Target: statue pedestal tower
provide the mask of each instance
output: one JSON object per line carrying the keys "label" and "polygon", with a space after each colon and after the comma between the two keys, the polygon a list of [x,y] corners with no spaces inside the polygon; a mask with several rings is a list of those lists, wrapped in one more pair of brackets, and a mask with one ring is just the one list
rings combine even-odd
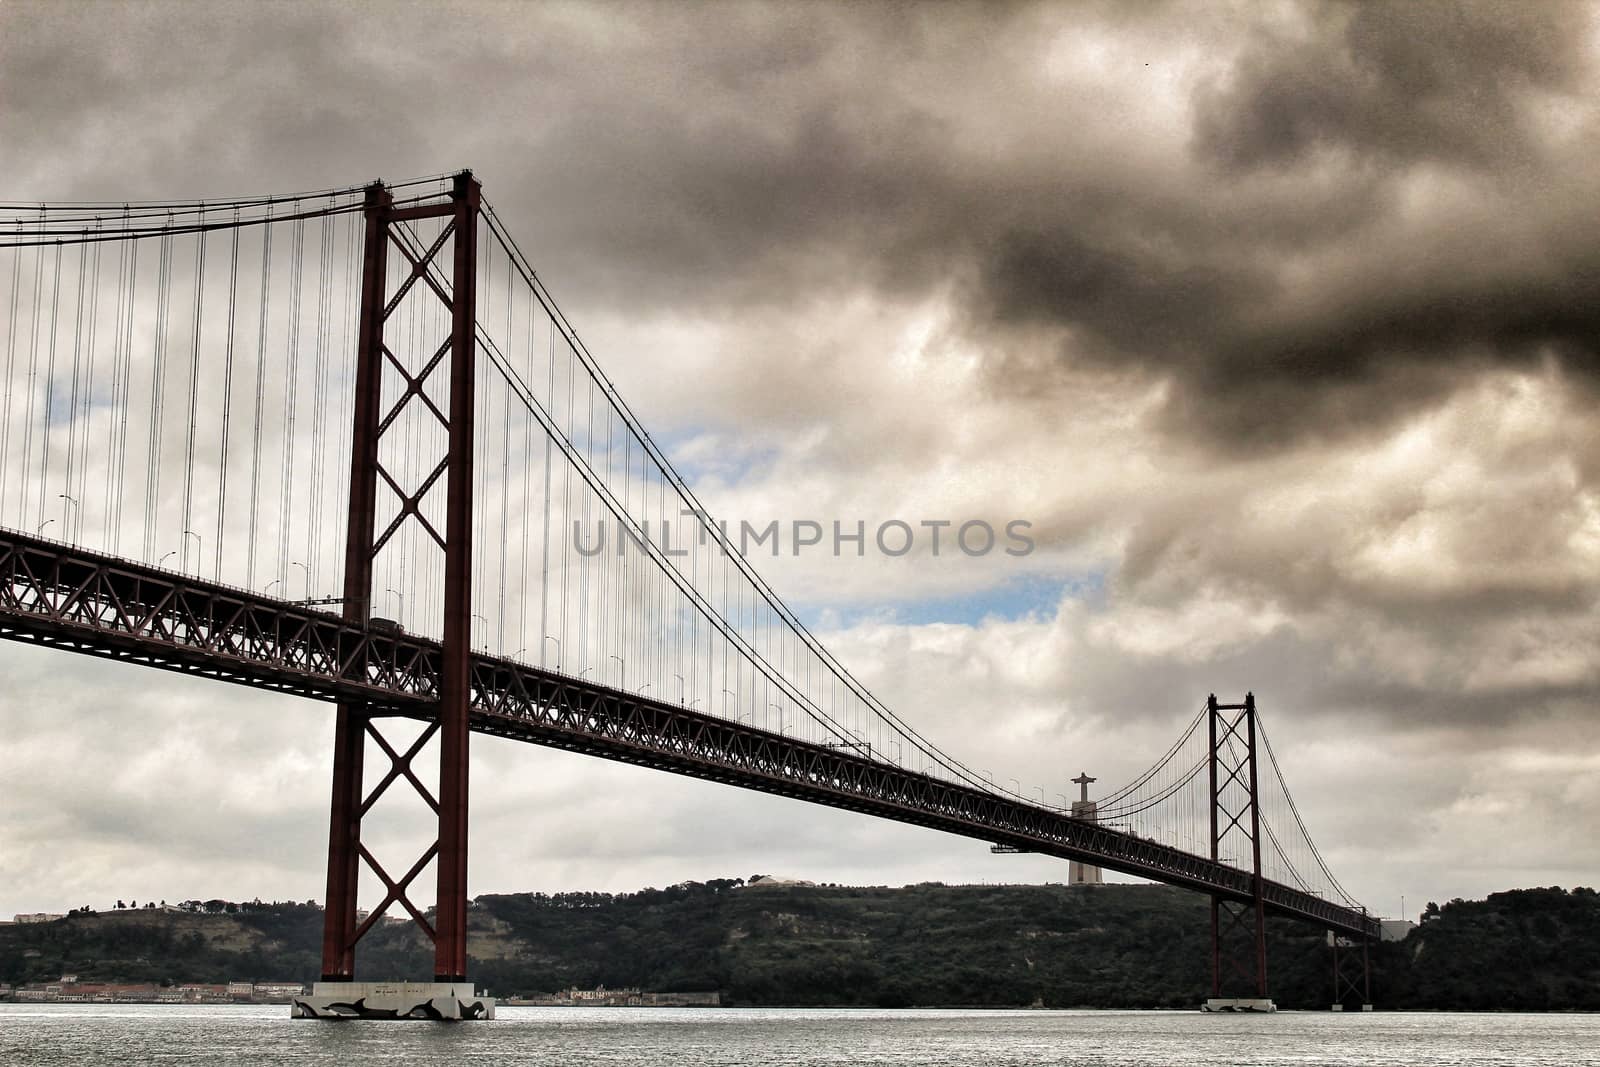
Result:
{"label": "statue pedestal tower", "polygon": [[[1088,797],[1088,785],[1098,780],[1083,773],[1070,781],[1080,786],[1080,799],[1072,802],[1070,809],[1070,817],[1093,821],[1097,821],[1097,804]],[[1069,866],[1069,885],[1102,885],[1102,873],[1100,867],[1073,860]]]}

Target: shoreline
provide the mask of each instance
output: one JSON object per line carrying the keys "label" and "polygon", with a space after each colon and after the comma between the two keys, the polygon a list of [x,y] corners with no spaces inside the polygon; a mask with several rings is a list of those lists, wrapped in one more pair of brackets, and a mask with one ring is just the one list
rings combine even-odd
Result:
{"label": "shoreline", "polygon": [[[686,1012],[690,1011],[735,1013],[756,1012],[794,1012],[869,1015],[873,1016],[947,1012],[1031,1015],[1068,1014],[1117,1014],[1206,1015],[1198,1008],[1133,1008],[1084,1006],[1039,1008],[1020,1006],[968,1005],[936,1005],[893,1007],[771,1005],[579,1005],[531,1003],[518,999],[498,1002],[497,1008],[530,1009],[556,1011],[581,1010]],[[143,1006],[176,1008],[263,1007],[292,1005],[292,1000],[222,1001],[125,1000],[113,1001],[20,1000],[0,998],[0,1010],[15,1007],[46,1008],[118,1007]],[[1431,1016],[1440,1015],[1503,1016],[1600,1016],[1600,1011],[1577,1009],[1424,1009],[1412,1008],[1384,1009],[1380,1007],[1371,1012],[1343,1014],[1356,1019],[1376,1016]],[[1300,1016],[1331,1016],[1339,1013],[1311,1008],[1283,1008],[1272,1014]]]}

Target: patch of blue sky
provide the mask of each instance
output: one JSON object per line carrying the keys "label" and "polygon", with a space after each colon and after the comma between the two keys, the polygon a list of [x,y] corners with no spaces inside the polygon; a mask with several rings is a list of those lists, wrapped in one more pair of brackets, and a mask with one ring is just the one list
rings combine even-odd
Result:
{"label": "patch of blue sky", "polygon": [[[769,445],[752,445],[745,447],[743,442],[703,425],[686,425],[671,428],[661,433],[652,432],[652,439],[691,488],[703,481],[714,481],[724,485],[738,485],[768,469],[779,457],[779,449]],[[703,439],[708,435],[715,435],[720,446],[716,451],[709,451]]]}
{"label": "patch of blue sky", "polygon": [[975,626],[988,619],[1015,621],[1030,617],[1052,617],[1064,596],[1096,602],[1104,591],[1105,572],[1094,572],[1063,578],[1058,575],[1029,575],[965,593],[910,597],[866,603],[791,602],[791,607],[808,627],[850,627],[868,620],[888,621],[908,625],[944,623]]}

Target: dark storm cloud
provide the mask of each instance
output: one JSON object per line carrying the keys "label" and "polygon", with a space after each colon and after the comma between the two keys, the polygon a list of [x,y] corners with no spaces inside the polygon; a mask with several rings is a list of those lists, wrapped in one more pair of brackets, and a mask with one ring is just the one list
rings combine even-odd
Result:
{"label": "dark storm cloud", "polygon": [[[1090,363],[1173,380],[1168,426],[1206,441],[1240,447],[1368,430],[1435,401],[1473,370],[1555,356],[1584,374],[1596,370],[1597,270],[1587,150],[1558,142],[1550,114],[1592,123],[1581,107],[1587,13],[1577,7],[1313,6],[1287,37],[1263,30],[1214,74],[1193,77],[1175,106],[1188,125],[1187,143],[1162,156],[1136,150],[1144,130],[1110,124],[1077,83],[1045,84],[1046,41],[1146,33],[1097,6],[942,12],[939,18],[818,7],[778,23],[738,19],[705,48],[703,15],[661,18],[659,9],[633,9],[633,30],[669,47],[643,56],[603,43],[588,58],[617,81],[569,97],[599,103],[612,122],[599,129],[575,108],[546,126],[534,145],[557,147],[568,166],[525,207],[536,218],[545,197],[603,207],[538,224],[555,250],[599,247],[607,254],[565,264],[587,289],[694,312],[825,299],[863,289],[912,298],[953,283],[998,393],[1026,395],[1061,368]],[[1009,327],[1062,332],[1056,363],[1019,357]],[[1188,9],[1199,45],[1222,39],[1225,28],[1204,7]],[[1110,77],[1129,82],[1147,70],[1131,61]],[[1436,204],[1427,183],[1446,186]]]}
{"label": "dark storm cloud", "polygon": [[[1597,371],[1595,299],[1600,272],[1592,230],[1580,205],[1591,195],[1589,154],[1559,148],[1543,120],[1565,113],[1589,127],[1593,118],[1579,109],[1589,60],[1589,11],[1575,4],[1412,3],[1310,5],[1302,24],[1280,34],[1260,33],[1220,81],[1197,97],[1194,143],[1197,153],[1233,177],[1250,173],[1312,173],[1321,168],[1377,176],[1374,224],[1367,227],[1372,253],[1316,279],[1332,296],[1286,315],[1266,304],[1266,315],[1224,331],[1195,379],[1205,395],[1236,393],[1274,430],[1298,417],[1311,423],[1360,422],[1360,413],[1387,415],[1437,394],[1484,362],[1527,362],[1552,352],[1587,375]],[[1458,206],[1458,217],[1409,245],[1384,232],[1385,224],[1403,229],[1396,185],[1430,167],[1471,185],[1475,202]],[[1484,226],[1490,203],[1506,213]]]}
{"label": "dark storm cloud", "polygon": [[[433,9],[270,7],[19,9],[5,56],[6,140],[25,162],[67,153],[68,167],[33,171],[56,186],[109,154],[136,185],[237,189],[239,160],[279,155],[284,173],[250,175],[250,186],[364,180],[380,162],[391,177],[473,163],[543,269],[581,300],[708,317],[869,292],[910,299],[953,286],[998,393],[1031,394],[1060,367],[1092,363],[1175,380],[1168,426],[1215,444],[1255,444],[1367,429],[1439,397],[1462,367],[1529,361],[1551,350],[1580,370],[1595,370],[1596,272],[1590,153],[1561,128],[1567,114],[1582,127],[1589,10],[1569,4],[1310,4],[1251,20],[1218,5],[828,6],[614,4],[583,7],[461,6],[444,19]],[[1054,361],[1020,357],[1010,328],[1060,331]],[[1141,125],[1152,113],[1122,111],[1164,93],[1175,134]],[[1453,182],[1440,204],[1407,183]],[[1109,55],[1094,72],[1073,48]]]}
{"label": "dark storm cloud", "polygon": [[[1600,268],[1590,211],[1592,153],[1559,144],[1551,118],[1593,126],[1581,96],[1587,68],[1589,12],[1575,5],[1423,4],[1309,4],[1292,26],[1258,30],[1226,70],[1194,92],[1188,215],[1169,226],[1159,212],[1140,220],[1141,183],[1134,178],[1121,200],[1126,216],[1109,222],[1092,208],[1016,231],[993,243],[979,265],[993,320],[1055,323],[1071,331],[1074,356],[1130,363],[1176,377],[1170,421],[1201,438],[1250,447],[1296,437],[1366,429],[1434,401],[1474,371],[1499,362],[1527,365],[1551,353],[1586,376],[1596,373]],[[1306,198],[1285,229],[1280,205],[1256,191],[1300,186]],[[1416,205],[1435,181],[1447,203]]]}
{"label": "dark storm cloud", "polygon": [[1508,4],[1489,0],[1421,0],[1405,3],[1314,3],[1306,6],[1303,23],[1280,32],[1261,32],[1219,86],[1201,95],[1195,138],[1201,151],[1240,169],[1291,164],[1317,152],[1346,151],[1380,162],[1438,159],[1489,168],[1541,154],[1542,146],[1527,128],[1526,95],[1531,92],[1576,93],[1587,62],[1583,12],[1577,3]]}

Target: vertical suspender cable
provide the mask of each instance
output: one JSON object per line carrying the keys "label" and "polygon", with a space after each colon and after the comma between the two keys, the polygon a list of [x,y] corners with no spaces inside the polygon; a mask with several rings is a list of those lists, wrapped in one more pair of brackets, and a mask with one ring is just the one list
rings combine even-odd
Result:
{"label": "vertical suspender cable", "polygon": [[332,254],[332,220],[326,214],[320,222],[318,284],[313,376],[310,505],[306,553],[308,597],[318,596],[320,577],[326,439],[327,381]]}
{"label": "vertical suspender cable", "polygon": [[217,509],[214,543],[213,577],[218,581],[222,581],[222,567],[226,529],[227,486],[231,432],[231,399],[234,361],[238,271],[241,233],[238,208],[235,208],[231,237],[228,306],[224,352],[222,418],[218,472]]}
{"label": "vertical suspender cable", "polygon": [[[23,251],[20,245],[14,249],[10,305],[10,313],[7,319],[7,346],[3,428],[0,432],[0,509],[4,509],[6,489],[9,483],[9,462],[12,457],[11,438],[13,402],[16,389],[16,345],[19,328],[18,313],[20,309],[21,277],[23,270]],[[37,280],[42,253],[36,249],[31,256],[33,274]],[[20,505],[15,520],[19,526],[24,525]],[[25,472],[27,465],[25,460],[22,465]]]}
{"label": "vertical suspender cable", "polygon": [[[80,411],[74,414],[75,424],[81,419],[82,426],[78,436],[80,453],[77,465],[77,485],[69,485],[68,492],[74,495],[77,505],[74,511],[75,541],[81,540],[84,523],[83,509],[87,504],[87,479],[91,455],[89,430],[94,407],[94,391],[96,383],[96,352],[100,334],[98,323],[103,242],[95,241],[91,271],[92,287],[86,348],[88,361]],[[95,220],[96,233],[100,230],[100,219]]]}
{"label": "vertical suspender cable", "polygon": [[120,316],[122,325],[115,374],[120,376],[120,392],[114,392],[115,466],[108,464],[108,496],[113,498],[110,509],[114,517],[111,522],[111,553],[118,554],[121,539],[127,450],[127,440],[131,386],[133,334],[133,310],[137,291],[139,242],[129,241],[128,268],[125,312]]}
{"label": "vertical suspender cable", "polygon": [[255,591],[255,567],[259,512],[259,487],[261,456],[263,407],[265,391],[266,353],[270,313],[272,224],[272,205],[268,204],[262,240],[262,258],[257,345],[254,408],[252,426],[253,433],[246,580],[247,586]]}
{"label": "vertical suspender cable", "polygon": [[[41,527],[45,521],[45,484],[50,478],[50,416],[51,388],[56,380],[56,322],[61,299],[61,245],[56,245],[56,264],[50,286],[50,341],[45,353],[45,410],[43,436],[40,440],[40,476],[38,480],[38,504],[34,519]],[[27,389],[27,404],[30,408],[27,423],[30,439],[34,433],[34,398],[38,393],[37,380]],[[24,456],[32,456],[32,440],[21,449]]]}
{"label": "vertical suspender cable", "polygon": [[[359,230],[354,224],[346,222],[347,236],[345,244],[345,282],[341,317],[343,333],[339,349],[342,354],[340,369],[341,394],[350,396],[353,413],[353,378],[352,363],[355,346],[355,331],[353,317],[356,313],[352,292],[359,272],[356,268]],[[353,415],[342,408],[338,411],[338,443],[336,455],[346,458],[349,454]],[[336,463],[337,486],[335,494],[336,507],[342,513],[348,500],[349,462]],[[343,556],[335,550],[333,556],[338,572],[334,577],[334,588],[343,588]]]}
{"label": "vertical suspender cable", "polygon": [[152,384],[147,441],[143,550],[146,562],[159,562],[155,541],[160,489],[161,457],[164,405],[166,342],[171,264],[171,233],[164,231],[160,240],[156,328],[152,358]]}
{"label": "vertical suspender cable", "polygon": [[[32,456],[31,449],[32,442],[37,370],[39,323],[42,313],[43,251],[35,257],[34,291],[29,333],[29,367],[25,395],[23,462],[22,478],[19,483],[18,512],[20,523],[27,525],[27,502],[31,485]],[[57,245],[56,253],[59,258],[60,249]]]}
{"label": "vertical suspender cable", "polygon": [[0,509],[4,506],[5,492],[9,470],[11,418],[18,304],[22,269],[22,248],[18,246],[13,249],[13,267],[10,290],[9,311],[7,320],[6,359],[3,418],[0,418],[0,453]]}
{"label": "vertical suspender cable", "polygon": [[[185,450],[185,467],[182,504],[182,525],[180,535],[180,570],[186,573],[188,569],[188,547],[192,517],[195,439],[198,416],[198,392],[199,362],[203,322],[203,302],[207,232],[202,228],[197,243],[193,311],[193,322],[189,385],[189,395]],[[200,217],[203,225],[204,215],[203,208]]]}
{"label": "vertical suspender cable", "polygon": [[[298,374],[303,277],[304,219],[297,219],[293,225],[290,264],[291,276],[287,366],[284,385],[284,413],[282,425],[282,446],[279,451],[280,465],[280,488],[278,526],[278,579],[281,583],[280,594],[289,599],[291,580],[290,540],[293,524],[294,480],[291,474],[295,471],[297,404],[299,387]],[[296,202],[295,213],[300,211]]]}
{"label": "vertical suspender cable", "polygon": [[[564,646],[570,639],[568,607],[569,602],[568,585],[570,562],[570,549],[575,540],[571,510],[571,483],[572,467],[569,460],[562,463],[563,483],[563,501],[561,517],[561,594],[559,598],[561,637]],[[568,347],[568,364],[566,377],[567,391],[567,426],[573,427],[575,414],[575,386],[573,367],[576,358]],[[559,657],[570,664],[567,653],[561,652]],[[567,673],[573,673],[570,665]]]}
{"label": "vertical suspender cable", "polygon": [[62,539],[71,542],[73,538],[71,523],[71,507],[75,499],[73,495],[78,433],[78,406],[81,377],[82,342],[85,323],[85,303],[87,284],[88,244],[80,244],[80,249],[76,295],[76,316],[73,333],[73,365],[68,407],[68,443],[66,460],[65,491],[60,495],[62,502]]}
{"label": "vertical suspender cable", "polygon": [[[510,409],[508,396],[502,401],[501,466],[501,477],[499,489],[500,519],[500,537],[498,547],[499,576],[498,595],[498,654],[504,654],[507,650],[505,638],[507,554],[509,545],[509,515],[508,500],[510,481],[509,471],[510,459]],[[524,523],[523,534],[525,540],[526,528]],[[491,376],[484,375],[485,380],[490,380]],[[508,334],[509,330],[509,315],[508,311]]]}
{"label": "vertical suspender cable", "polygon": [[62,246],[57,244],[56,251],[52,292],[49,342],[45,385],[44,424],[41,440],[42,465],[38,501],[37,516],[41,523],[45,520],[45,514],[51,455],[51,439],[54,422],[54,390],[61,289]]}

